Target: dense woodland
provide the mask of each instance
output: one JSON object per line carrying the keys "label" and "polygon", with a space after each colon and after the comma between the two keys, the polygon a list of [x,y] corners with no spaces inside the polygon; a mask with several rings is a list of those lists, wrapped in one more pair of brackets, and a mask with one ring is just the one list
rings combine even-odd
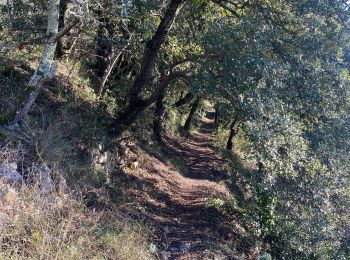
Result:
{"label": "dense woodland", "polygon": [[[344,0],[133,0],[5,0],[0,3],[0,259],[345,259],[350,259],[350,13],[350,4]],[[11,184],[10,168],[20,179]]]}

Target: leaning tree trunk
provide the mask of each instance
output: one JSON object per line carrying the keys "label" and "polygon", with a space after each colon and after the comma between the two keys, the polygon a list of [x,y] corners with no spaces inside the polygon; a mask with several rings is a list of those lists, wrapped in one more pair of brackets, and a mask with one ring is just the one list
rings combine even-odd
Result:
{"label": "leaning tree trunk", "polygon": [[61,39],[64,35],[68,33],[72,27],[79,23],[80,19],[75,16],[62,30],[58,32],[59,20],[59,8],[60,0],[49,0],[48,9],[48,19],[46,37],[47,37],[45,46],[43,54],[40,62],[34,74],[28,83],[28,87],[32,88],[34,89],[26,100],[17,112],[13,119],[12,124],[20,123],[28,113],[35,102],[45,83],[47,81],[54,77],[56,66],[55,62],[54,62],[56,46],[57,46],[57,41]]}
{"label": "leaning tree trunk", "polygon": [[13,123],[17,123],[21,121],[28,113],[35,101],[43,86],[45,80],[47,80],[53,77],[55,69],[54,58],[56,47],[57,41],[51,41],[52,36],[58,34],[59,18],[59,10],[60,0],[49,0],[48,7],[48,19],[46,35],[47,39],[44,51],[41,60],[37,69],[28,84],[28,86],[34,88],[34,90],[29,96],[22,107],[18,111],[14,118]]}
{"label": "leaning tree trunk", "polygon": [[103,14],[101,9],[100,8],[97,12],[99,25],[97,30],[96,53],[97,58],[96,69],[96,75],[102,78],[108,66],[109,62],[109,58],[111,57],[110,53],[111,53],[113,49],[113,45],[111,39],[114,33],[114,23],[113,23]]}
{"label": "leaning tree trunk", "polygon": [[135,101],[140,99],[140,94],[145,86],[149,81],[151,77],[153,68],[160,48],[163,43],[175,20],[178,14],[186,0],[172,0],[169,4],[167,10],[151,40],[147,44],[143,56],[139,73],[136,78],[131,88],[129,95],[130,99]]}
{"label": "leaning tree trunk", "polygon": [[126,49],[129,45],[131,40],[131,35],[125,30],[123,30],[123,35],[119,42],[119,46],[125,45],[118,50],[116,50],[116,47],[112,46],[111,48],[111,52],[108,58],[109,63],[108,63],[104,73],[100,81],[98,90],[97,95],[97,99],[99,99],[103,93],[106,84],[110,76],[121,56]]}
{"label": "leaning tree trunk", "polygon": [[228,139],[227,144],[226,146],[227,150],[232,150],[233,148],[233,138],[236,136],[238,132],[238,127],[237,129],[236,123],[239,121],[235,119],[231,124],[230,127],[230,134]]}
{"label": "leaning tree trunk", "polygon": [[137,118],[149,105],[143,100],[138,101],[130,102],[126,109],[123,111],[113,123],[112,129],[109,132],[115,136],[120,136],[123,132],[127,130]]}
{"label": "leaning tree trunk", "polygon": [[178,100],[175,104],[176,107],[179,108],[191,102],[195,97],[193,94],[194,93],[188,92],[185,96]]}
{"label": "leaning tree trunk", "polygon": [[[141,65],[140,70],[131,88],[129,95],[129,106],[114,122],[114,129],[111,131],[117,136],[123,133],[136,119],[138,114],[145,110],[150,105],[155,102],[159,92],[162,87],[156,89],[147,100],[143,100],[140,95],[143,91],[144,86],[149,82],[156,59],[160,49],[178,14],[184,4],[188,0],[172,0],[169,4],[167,10],[151,40],[146,44]],[[165,88],[169,82],[163,86]]]}
{"label": "leaning tree trunk", "polygon": [[200,102],[200,98],[198,96],[194,102],[193,102],[190,112],[186,121],[184,125],[184,130],[187,132],[189,132],[193,118],[199,106]]}
{"label": "leaning tree trunk", "polygon": [[112,124],[118,126],[110,131],[116,136],[121,135],[136,119],[138,115],[139,115],[148,107],[152,104],[158,100],[159,94],[165,92],[167,87],[169,83],[178,78],[184,74],[179,72],[164,76],[162,76],[159,83],[155,89],[154,93],[146,100],[130,100],[129,104],[126,109]]}
{"label": "leaning tree trunk", "polygon": [[156,106],[154,115],[153,128],[153,132],[156,140],[161,143],[163,142],[162,135],[164,131],[163,125],[165,110],[164,102],[165,94],[165,89],[163,89],[163,90],[159,95],[156,102]]}
{"label": "leaning tree trunk", "polygon": [[123,52],[123,50],[117,52],[116,54],[114,50],[113,50],[111,55],[109,58],[109,63],[106,68],[104,73],[100,81],[98,90],[97,94],[97,98],[99,99],[103,93],[105,86],[110,75],[115,67],[116,64],[120,57]]}

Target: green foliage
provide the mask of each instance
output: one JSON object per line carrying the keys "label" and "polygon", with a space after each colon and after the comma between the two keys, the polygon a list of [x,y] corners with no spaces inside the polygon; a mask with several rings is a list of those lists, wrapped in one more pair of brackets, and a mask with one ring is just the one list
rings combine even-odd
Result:
{"label": "green foliage", "polygon": [[0,75],[1,73],[4,77],[8,77],[11,76],[12,72],[13,74],[13,70],[12,66],[11,66],[8,64],[1,64],[0,71]]}
{"label": "green foliage", "polygon": [[272,197],[267,193],[263,192],[265,191],[261,191],[257,194],[257,198],[258,222],[261,226],[261,231],[263,236],[265,236],[270,235],[274,233],[275,225],[275,218],[276,218],[275,214],[276,198]]}
{"label": "green foliage", "polygon": [[13,114],[13,112],[9,112],[5,114],[1,114],[0,117],[0,125],[2,124],[6,124]]}
{"label": "green foliage", "polygon": [[227,215],[234,214],[240,214],[244,211],[237,205],[237,201],[235,197],[231,197],[230,199],[226,199],[218,198],[213,197],[208,199],[207,204],[208,207],[211,207],[216,209],[222,213]]}
{"label": "green foliage", "polygon": [[[264,1],[212,1],[196,0],[185,3],[159,51],[150,78],[139,97],[148,98],[157,88],[161,76],[176,72],[186,73],[185,79],[173,81],[168,87],[165,97],[165,131],[174,133],[183,123],[190,109],[188,105],[178,110],[172,106],[184,93],[190,92],[207,100],[219,109],[219,119],[214,142],[222,147],[227,141],[229,126],[233,119],[239,119],[242,131],[236,136],[234,153],[241,158],[251,160],[264,166],[258,171],[253,166],[248,170],[233,163],[232,168],[248,186],[252,194],[255,214],[251,214],[253,233],[261,236],[276,259],[345,259],[349,256],[348,221],[350,205],[349,176],[350,147],[349,112],[350,108],[349,69],[349,35],[347,27],[349,20],[349,6],[343,1]],[[144,46],[152,36],[165,13],[167,1],[134,1],[126,17],[120,18],[119,14],[121,6],[113,2],[92,0],[89,4],[88,13],[83,13],[81,28],[63,39],[69,43],[76,39],[76,47],[59,62],[58,81],[63,81],[66,87],[55,86],[45,91],[38,101],[39,109],[32,109],[31,120],[39,122],[41,106],[65,106],[74,117],[70,120],[77,124],[70,136],[88,147],[94,147],[108,131],[108,125],[128,106],[130,89],[142,63]],[[9,18],[9,12],[5,7],[0,10],[0,43],[39,42],[40,49],[45,35],[46,1],[14,1],[13,17]],[[48,134],[49,126],[41,130],[27,131],[34,135],[25,136],[23,141],[34,150],[37,140],[42,154],[59,161],[65,160],[48,148],[59,147],[64,131],[55,136]],[[6,80],[0,79],[1,95],[13,95],[17,103],[25,97],[24,84],[16,87],[16,83],[22,76],[11,63],[0,64],[0,73]],[[123,54],[112,72],[102,97],[97,102],[95,93],[100,77],[97,72],[106,68],[111,50],[119,50],[125,47]],[[151,106],[132,129],[147,142],[153,108]],[[105,180],[103,174],[96,174],[88,167],[82,167],[80,172],[92,186],[102,187]],[[207,204],[229,214],[236,205],[214,197]],[[20,52],[9,52],[3,54],[19,61],[25,60]],[[12,114],[6,109],[0,116],[0,123],[6,123]],[[126,30],[132,36],[126,48],[123,43]],[[174,62],[186,58],[190,60],[173,67]],[[29,54],[38,53],[33,46],[29,46]],[[180,168],[182,163],[170,158],[171,162]],[[31,65],[33,55],[25,61]],[[72,63],[76,64],[75,68],[67,69]],[[42,113],[46,113],[56,108],[49,108]]]}

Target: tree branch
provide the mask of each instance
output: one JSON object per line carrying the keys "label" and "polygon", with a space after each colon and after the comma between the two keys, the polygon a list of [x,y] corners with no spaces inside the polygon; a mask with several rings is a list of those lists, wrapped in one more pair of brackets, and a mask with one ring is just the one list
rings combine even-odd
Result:
{"label": "tree branch", "polygon": [[[233,4],[231,3],[226,1],[218,0],[212,0],[213,3],[215,3],[226,10],[232,13],[235,17],[240,18],[242,17],[231,7],[227,5],[229,4]],[[226,2],[226,4],[224,3],[222,2]]]}
{"label": "tree branch", "polygon": [[154,65],[160,48],[162,44],[165,40],[165,38],[172,26],[179,12],[184,4],[188,0],[172,0],[169,4],[167,10],[156,31],[152,38],[147,44],[144,52],[140,70],[138,75],[135,80],[133,84],[129,95],[131,100],[136,102],[140,99],[139,95],[142,91],[143,87],[148,83],[151,76]]}
{"label": "tree branch", "polygon": [[78,24],[81,20],[79,17],[75,16],[74,16],[72,20],[66,25],[56,34],[49,39],[49,42],[54,43],[52,42],[57,42],[59,40],[71,30],[74,26]]}

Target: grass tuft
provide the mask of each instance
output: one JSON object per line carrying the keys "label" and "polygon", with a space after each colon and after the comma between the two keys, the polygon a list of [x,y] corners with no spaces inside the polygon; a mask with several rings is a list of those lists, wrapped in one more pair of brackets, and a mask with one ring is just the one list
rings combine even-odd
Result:
{"label": "grass tuft", "polygon": [[1,208],[0,237],[0,259],[155,259],[148,249],[149,245],[147,238],[148,231],[140,224],[130,221],[115,210],[98,211],[86,208],[81,197],[73,194],[40,196],[35,187],[25,187],[19,192],[16,202],[13,206]]}

